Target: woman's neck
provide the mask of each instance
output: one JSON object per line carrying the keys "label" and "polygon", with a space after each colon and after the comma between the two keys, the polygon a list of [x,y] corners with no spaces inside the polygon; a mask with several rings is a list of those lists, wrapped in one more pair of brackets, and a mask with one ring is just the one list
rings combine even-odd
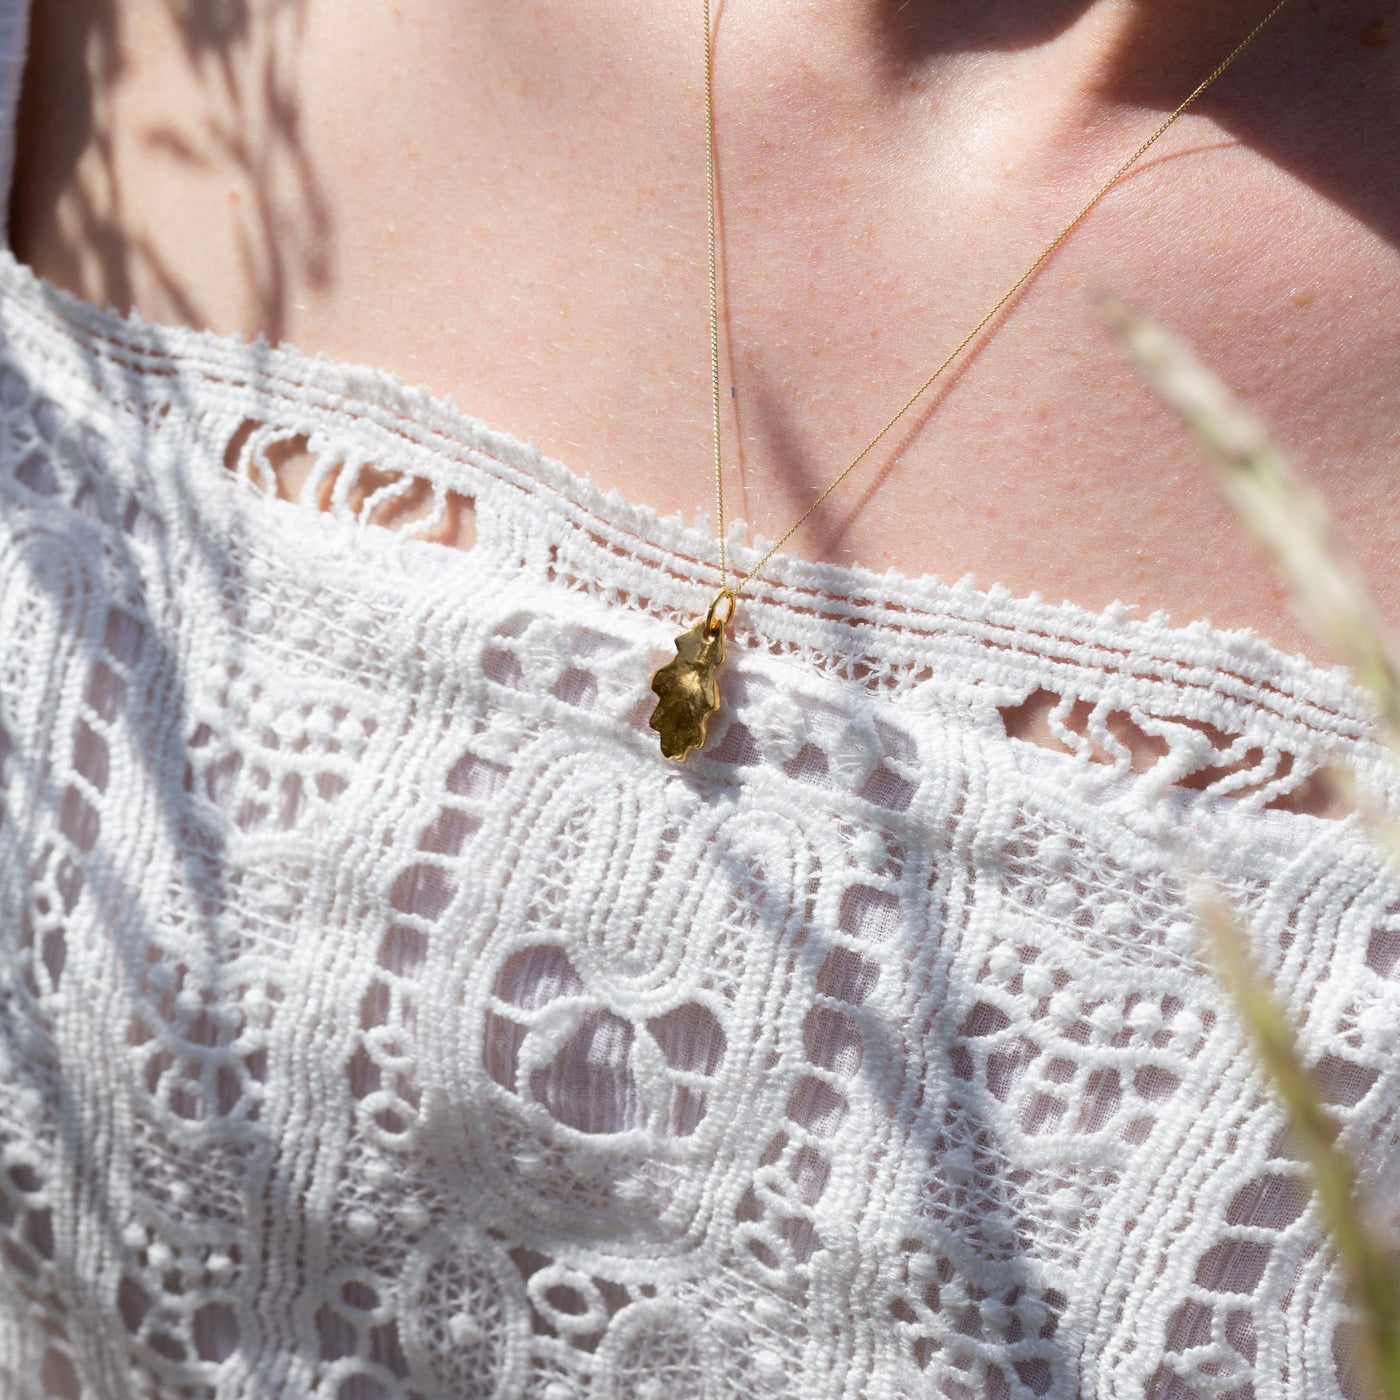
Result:
{"label": "woman's neck", "polygon": [[1139,81],[1148,67],[1160,82],[1175,83],[1212,64],[1227,46],[1269,13],[1275,0],[794,0],[780,8],[733,0],[715,5],[719,26],[760,26],[771,35],[784,31],[802,40],[802,50],[823,39],[845,50],[860,72],[881,73],[896,81],[975,55],[1011,54],[1053,46],[1083,69],[1118,80]]}
{"label": "woman's neck", "polygon": [[[1273,11],[1276,0],[894,0],[791,0],[779,5],[731,0],[716,5],[715,48],[721,103],[719,139],[722,146],[750,125],[767,128],[788,151],[808,132],[825,141],[828,132],[860,132],[865,140],[937,159],[941,149],[956,163],[980,159],[988,168],[1033,167],[1058,179],[1059,167],[1094,166],[1099,143],[1110,158],[1141,128],[1141,110],[1169,112]],[[1232,74],[1202,103],[1202,110],[1219,110],[1220,99],[1239,93],[1238,74]],[[1280,65],[1253,62],[1246,89]],[[1311,0],[1311,16],[1345,0]]]}
{"label": "woman's neck", "polygon": [[[89,299],[391,368],[642,502],[689,513],[711,498],[700,0],[424,0],[407,19],[393,0],[366,0],[348,26],[336,0],[250,0],[243,30],[200,32],[192,9],[107,0],[55,0],[37,7],[12,230],[19,255]],[[1082,226],[884,456],[875,455],[791,543],[796,552],[1104,604],[1116,598],[1257,628],[1288,646],[1304,645],[1274,586],[1205,483],[1196,449],[1123,365],[1091,298],[1106,286],[1178,328],[1247,396],[1330,492],[1400,614],[1400,524],[1391,499],[1400,361],[1391,330],[1400,289],[1400,85],[1387,20],[1395,0],[1296,0],[1204,103]],[[771,540],[791,524],[1123,158],[1266,13],[1271,0],[881,0],[726,0],[717,17],[717,123],[724,244],[724,427],[732,509]]]}

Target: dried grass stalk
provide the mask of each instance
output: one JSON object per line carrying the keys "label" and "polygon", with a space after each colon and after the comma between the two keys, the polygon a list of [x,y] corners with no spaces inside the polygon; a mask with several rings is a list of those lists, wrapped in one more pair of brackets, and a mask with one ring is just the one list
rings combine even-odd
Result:
{"label": "dried grass stalk", "polygon": [[[1395,758],[1400,759],[1400,659],[1370,589],[1347,551],[1321,497],[1304,483],[1269,437],[1264,427],[1199,360],[1187,344],[1115,300],[1104,303],[1105,315],[1148,380],[1194,431],[1209,452],[1225,497],[1290,588],[1299,615],[1321,641],[1335,651],[1374,700],[1379,716],[1379,736]],[[1354,804],[1382,846],[1400,867],[1400,827],[1374,799],[1350,783],[1341,795]]]}
{"label": "dried grass stalk", "polygon": [[[1299,478],[1260,424],[1184,343],[1115,301],[1104,310],[1151,383],[1208,448],[1223,493],[1288,585],[1303,621],[1350,666],[1358,682],[1369,692],[1379,712],[1380,736],[1392,755],[1400,759],[1400,663],[1371,592],[1347,552],[1321,498]],[[1383,1400],[1400,1400],[1400,1285],[1395,1262],[1366,1210],[1353,1160],[1339,1142],[1340,1126],[1323,1104],[1305,1068],[1286,1012],[1253,963],[1243,925],[1217,891],[1202,884],[1193,891],[1193,903],[1207,938],[1219,979],[1236,1007],[1268,1081],[1286,1109],[1298,1147],[1310,1166],[1318,1209],[1339,1256],[1352,1297],[1361,1310],[1360,1371],[1368,1391]],[[1400,866],[1400,826],[1347,774],[1341,784],[1380,843]]]}
{"label": "dried grass stalk", "polygon": [[1360,1372],[1371,1393],[1386,1400],[1400,1400],[1400,1292],[1394,1262],[1381,1243],[1383,1236],[1369,1221],[1351,1156],[1338,1145],[1340,1125],[1323,1105],[1304,1066],[1287,1015],[1253,963],[1242,924],[1217,891],[1203,885],[1193,891],[1193,905],[1206,934],[1218,976],[1237,1009],[1269,1081],[1287,1111],[1298,1147],[1311,1166],[1315,1199],[1344,1269],[1350,1293],[1362,1312]]}

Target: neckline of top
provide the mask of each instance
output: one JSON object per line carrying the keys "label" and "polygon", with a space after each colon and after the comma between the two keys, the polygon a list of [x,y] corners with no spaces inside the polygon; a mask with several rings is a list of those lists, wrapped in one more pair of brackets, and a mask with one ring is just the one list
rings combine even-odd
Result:
{"label": "neckline of top", "polygon": [[[248,417],[248,405],[232,403],[231,388],[257,395],[259,407],[301,407],[323,421],[357,422],[436,454],[449,478],[488,509],[512,497],[527,497],[557,521],[553,534],[581,548],[588,564],[627,558],[648,573],[644,599],[635,590],[623,602],[672,622],[701,610],[719,584],[710,523],[700,516],[693,525],[603,489],[531,445],[473,419],[452,401],[408,384],[389,371],[305,355],[287,345],[159,323],[95,306],[41,278],[0,244],[0,317],[9,340],[28,340],[58,371],[61,383],[111,412],[118,389],[145,410],[183,398],[194,410]],[[1288,655],[1248,630],[1218,630],[1205,619],[1173,626],[1163,612],[1134,618],[1132,608],[1116,603],[1096,613],[1071,602],[1049,603],[1036,594],[1019,597],[999,585],[981,590],[968,577],[955,583],[779,554],[745,608],[754,619],[752,643],[795,652],[829,643],[834,629],[856,631],[856,653],[887,645],[900,653],[951,640],[968,649],[991,645],[1002,658],[1040,658],[1059,668],[1085,669],[1212,695],[1353,742],[1370,736],[1372,723],[1369,705],[1344,668],[1324,669],[1302,655]],[[736,569],[751,567],[760,551],[735,539],[729,550]],[[996,681],[997,668],[978,665],[979,679]],[[551,576],[563,571],[552,548]]]}

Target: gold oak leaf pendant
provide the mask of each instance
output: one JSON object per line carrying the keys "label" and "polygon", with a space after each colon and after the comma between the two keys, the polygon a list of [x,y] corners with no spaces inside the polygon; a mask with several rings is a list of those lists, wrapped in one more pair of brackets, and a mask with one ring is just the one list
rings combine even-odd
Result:
{"label": "gold oak leaf pendant", "polygon": [[711,605],[706,617],[675,638],[676,658],[656,671],[650,684],[659,701],[648,724],[660,735],[662,756],[682,762],[705,743],[707,721],[720,707],[718,672],[725,659],[724,631],[734,614],[735,594],[723,588]]}

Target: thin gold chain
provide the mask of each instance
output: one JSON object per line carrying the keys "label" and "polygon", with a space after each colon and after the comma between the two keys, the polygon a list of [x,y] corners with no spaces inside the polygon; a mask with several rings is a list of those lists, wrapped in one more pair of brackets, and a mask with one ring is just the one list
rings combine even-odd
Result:
{"label": "thin gold chain", "polygon": [[[1278,0],[1271,10],[1192,92],[1121,165],[1074,216],[838,476],[822,492],[732,591],[737,598],[754,584],[773,557],[919,401],[928,390],[1035,275],[1111,191],[1192,105],[1225,73],[1290,1]],[[704,0],[706,63],[707,198],[709,270],[711,379],[713,415],[715,487],[722,587],[729,590],[728,576],[721,450],[721,398],[720,391],[714,100],[713,96],[714,42],[711,26],[711,0]]]}
{"label": "thin gold chain", "polygon": [[705,43],[706,173],[708,227],[708,272],[710,359],[713,419],[713,457],[720,564],[723,587],[728,588],[726,531],[723,489],[718,296],[714,97],[714,45],[712,33],[711,0],[703,0]]}

